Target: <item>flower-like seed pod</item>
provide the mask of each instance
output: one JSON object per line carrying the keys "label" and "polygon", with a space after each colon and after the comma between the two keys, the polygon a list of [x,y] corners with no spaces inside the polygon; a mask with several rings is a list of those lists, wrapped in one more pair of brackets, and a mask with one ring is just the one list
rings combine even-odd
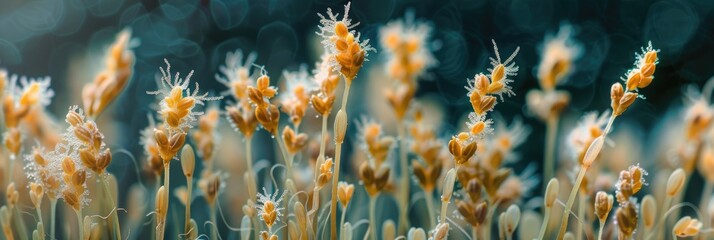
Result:
{"label": "flower-like seed pod", "polygon": [[317,184],[318,190],[325,186],[326,184],[330,182],[331,179],[333,174],[332,172],[333,162],[332,158],[329,158],[323,162],[320,166],[320,174],[318,177]]}
{"label": "flower-like seed pod", "polygon": [[306,144],[308,140],[308,135],[304,133],[297,134],[288,126],[286,126],[283,131],[282,137],[284,142],[285,142],[286,148],[289,154],[295,154],[302,150],[302,149]]}
{"label": "flower-like seed pod", "polygon": [[456,200],[456,204],[458,211],[467,223],[468,222],[472,227],[477,227],[481,226],[484,222],[486,218],[487,212],[487,202],[481,202],[475,205],[464,201]]}
{"label": "flower-like seed pod", "polygon": [[389,178],[390,170],[389,168],[381,167],[376,170],[371,167],[367,162],[363,162],[360,168],[359,173],[360,177],[364,184],[366,190],[369,195],[373,197],[377,195],[381,191],[382,191],[388,182]]}
{"label": "flower-like seed pod", "polygon": [[354,186],[353,184],[349,184],[345,182],[342,181],[338,183],[337,194],[339,200],[343,207],[344,208],[346,208],[353,196],[354,192]]}
{"label": "flower-like seed pod", "polygon": [[608,194],[602,191],[598,191],[596,195],[594,204],[595,214],[597,216],[601,223],[604,223],[611,210],[613,206],[614,199],[612,195],[608,195]]}
{"label": "flower-like seed pod", "polygon": [[703,225],[699,220],[686,216],[677,221],[672,231],[677,237],[687,237],[696,236],[699,234],[700,230]]}
{"label": "flower-like seed pod", "polygon": [[621,239],[629,239],[637,228],[638,220],[637,206],[633,203],[628,201],[618,208],[616,212],[616,220],[620,234]]}

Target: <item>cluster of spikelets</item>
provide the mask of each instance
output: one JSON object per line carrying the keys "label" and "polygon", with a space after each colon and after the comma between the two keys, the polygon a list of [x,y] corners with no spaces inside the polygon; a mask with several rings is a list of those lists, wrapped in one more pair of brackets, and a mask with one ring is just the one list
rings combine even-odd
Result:
{"label": "cluster of spikelets", "polygon": [[[158,90],[146,92],[157,97],[156,115],[140,134],[146,172],[154,177],[155,189],[148,195],[144,187],[132,187],[127,197],[128,219],[120,224],[116,178],[107,171],[114,155],[96,120],[122,92],[133,75],[133,44],[130,31],[121,31],[106,53],[106,67],[81,90],[82,107],[72,105],[65,116],[65,131],[50,128],[54,124],[45,109],[53,96],[49,78],[31,79],[0,72],[4,126],[5,205],[0,208],[0,221],[5,239],[107,239],[121,239],[151,219],[149,234],[158,239],[220,239],[219,225],[239,233],[241,239],[353,239],[357,237],[376,239],[583,239],[634,239],[704,237],[711,232],[711,212],[674,219],[684,206],[705,211],[714,187],[714,146],[711,131],[714,109],[709,102],[714,84],[692,98],[686,110],[679,143],[665,170],[651,174],[670,177],[650,180],[644,164],[615,164],[606,141],[630,145],[610,135],[615,119],[627,111],[653,81],[659,53],[650,43],[637,54],[634,67],[610,88],[611,111],[587,113],[565,136],[567,154],[557,155],[559,121],[572,97],[565,90],[557,90],[575,70],[583,49],[574,38],[574,29],[566,26],[543,42],[542,59],[536,73],[540,88],[529,91],[526,98],[529,113],[546,124],[542,205],[540,214],[529,199],[539,181],[530,164],[517,175],[512,166],[522,158],[517,151],[532,131],[518,118],[509,122],[492,113],[498,104],[515,95],[513,83],[520,69],[516,63],[519,47],[503,60],[494,40],[490,68],[466,81],[466,95],[472,108],[462,129],[446,140],[416,95],[420,81],[437,62],[431,52],[432,25],[409,14],[404,19],[390,22],[379,30],[380,46],[385,57],[384,103],[388,104],[397,123],[394,130],[365,115],[356,122],[356,154],[348,158],[342,153],[350,120],[347,116],[350,85],[356,80],[370,51],[376,51],[356,31],[346,4],[342,17],[330,10],[320,17],[319,35],[325,50],[312,72],[303,64],[298,71],[284,71],[278,89],[265,68],[256,65],[257,55],[230,51],[215,78],[227,88],[219,97],[202,92],[190,73],[182,78],[179,72],[173,73],[168,60],[158,79]],[[275,140],[276,159],[253,161],[254,137],[261,128]],[[61,199],[77,215],[77,229],[57,237],[56,204]],[[704,176],[705,184],[700,207],[683,201],[684,190],[695,168]],[[21,216],[21,193],[28,194],[39,221],[29,232]],[[224,120],[241,136],[243,147],[223,145],[219,133]],[[220,151],[243,155],[241,170],[223,169]],[[208,208],[209,220],[202,224],[192,215],[195,195],[200,195]],[[170,186],[172,160],[179,160],[186,186]],[[27,188],[15,184],[22,176],[13,176],[13,161],[23,155]],[[231,201],[231,216],[241,215],[239,227],[235,227],[222,215],[221,202]],[[184,208],[184,226],[170,226],[173,232],[166,234],[169,225],[180,222],[176,205],[171,202],[173,196]],[[349,158],[356,170],[352,175],[340,177],[341,161]],[[331,131],[327,126],[337,99],[341,100]],[[50,203],[49,218],[43,216],[43,199],[46,195]],[[222,196],[226,189],[239,189],[240,197]],[[228,181],[229,175],[239,175],[243,181]],[[393,199],[397,208],[384,214],[389,205]],[[558,158],[572,159],[555,167]],[[31,138],[38,144],[26,152]],[[315,112],[319,122],[306,118]],[[363,213],[366,198],[370,205]],[[342,81],[343,94],[337,94]],[[142,203],[153,197],[153,204]]]}

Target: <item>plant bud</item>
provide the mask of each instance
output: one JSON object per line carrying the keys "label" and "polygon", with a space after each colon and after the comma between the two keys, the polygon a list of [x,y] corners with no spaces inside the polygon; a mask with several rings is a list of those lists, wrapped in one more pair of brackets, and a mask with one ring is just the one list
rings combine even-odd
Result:
{"label": "plant bud", "polygon": [[584,156],[583,161],[583,167],[587,169],[588,168],[589,168],[596,159],[600,152],[604,144],[604,139],[603,135],[602,135],[593,140],[593,141],[588,148]]}
{"label": "plant bud", "polygon": [[[669,197],[673,197],[678,194],[681,190],[684,184],[686,178],[686,174],[682,168],[678,168],[673,172],[672,173],[669,178],[666,187],[666,193]],[[669,206],[664,206],[667,207]]]}
{"label": "plant bud", "polygon": [[443,190],[441,198],[442,202],[449,202],[452,196],[453,192],[454,185],[456,177],[456,173],[455,169],[451,168],[447,173],[445,178],[444,179],[444,184],[442,187]]}
{"label": "plant bud", "polygon": [[189,178],[193,177],[195,166],[195,157],[193,148],[190,145],[186,144],[186,146],[185,144],[181,153],[181,163],[184,174],[187,178]]}
{"label": "plant bud", "polygon": [[520,208],[516,205],[511,205],[507,210],[505,215],[505,219],[506,227],[504,230],[510,235],[512,235],[517,227],[520,221],[520,214],[521,216]]}
{"label": "plant bud", "polygon": [[555,201],[556,201],[559,190],[559,181],[555,178],[551,178],[546,188],[544,203],[545,207],[549,210],[553,205]]}
{"label": "plant bud", "polygon": [[341,144],[344,140],[347,127],[347,116],[344,110],[340,109],[337,114],[335,118],[334,127],[335,141],[337,144]]}
{"label": "plant bud", "polygon": [[641,213],[644,226],[647,229],[652,229],[655,223],[655,219],[657,215],[657,211],[656,202],[653,196],[651,195],[646,195],[643,199],[641,205]]}
{"label": "plant bud", "polygon": [[385,221],[384,221],[382,225],[382,239],[395,239],[396,233],[396,229],[394,221],[393,221],[389,219]]}

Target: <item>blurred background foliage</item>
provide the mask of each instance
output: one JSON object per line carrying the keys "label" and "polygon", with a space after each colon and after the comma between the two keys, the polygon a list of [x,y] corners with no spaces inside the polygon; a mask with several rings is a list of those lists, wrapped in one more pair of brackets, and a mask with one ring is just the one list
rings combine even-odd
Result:
{"label": "blurred background foliage", "polygon": [[[388,21],[403,17],[407,11],[413,11],[417,17],[433,22],[434,32],[432,48],[439,63],[421,83],[417,97],[442,106],[443,124],[441,134],[446,137],[462,126],[463,115],[470,110],[464,87],[467,79],[488,68],[488,57],[494,54],[489,40],[494,39],[503,52],[509,53],[519,45],[522,51],[515,60],[521,68],[514,84],[516,96],[497,106],[496,111],[509,121],[519,115],[534,130],[521,150],[522,161],[514,168],[521,169],[528,163],[541,164],[545,126],[528,115],[525,106],[525,92],[536,87],[535,70],[539,62],[539,49],[545,35],[554,33],[562,23],[571,23],[576,29],[575,38],[584,44],[584,54],[575,65],[576,69],[564,88],[572,92],[572,102],[566,111],[561,133],[566,134],[584,112],[609,108],[609,87],[631,67],[635,52],[649,40],[661,51],[655,82],[644,93],[648,99],[635,103],[636,111],[629,111],[614,126],[629,124],[640,139],[654,140],[658,121],[670,110],[682,105],[683,87],[693,84],[701,86],[714,72],[714,20],[712,16],[713,0],[627,0],[621,1],[461,0],[420,1],[414,0],[357,0],[352,3],[351,16],[362,24],[357,28],[376,45],[378,29]],[[141,44],[135,48],[136,60],[133,78],[126,90],[100,121],[112,124],[104,124],[111,147],[127,149],[140,159],[139,130],[148,125],[147,114],[152,113],[154,98],[144,92],[156,89],[156,76],[166,57],[174,69],[185,73],[196,70],[193,79],[216,94],[226,89],[213,79],[227,52],[237,49],[258,54],[257,63],[265,66],[273,80],[281,79],[282,70],[296,70],[303,62],[311,68],[322,52],[316,32],[319,18],[316,13],[324,13],[327,7],[340,10],[345,1],[311,0],[183,0],[167,1],[145,0],[1,0],[0,5],[0,66],[11,73],[32,77],[51,76],[56,95],[49,110],[57,116],[63,116],[69,105],[80,104],[80,90],[83,83],[90,82],[103,65],[102,56],[117,32],[128,27]],[[386,123],[388,132],[394,132],[389,123],[394,118],[388,109],[370,109],[368,102],[386,105],[379,86],[370,87],[370,83],[381,83],[383,61],[378,52],[372,56],[353,87],[352,116],[369,115]],[[137,179],[131,161],[122,161],[118,155],[109,170],[119,178],[121,192]],[[654,151],[645,151],[637,161],[647,165],[654,160]],[[224,130],[222,137],[237,145],[238,134]],[[273,158],[270,151],[258,151],[258,158]]]}

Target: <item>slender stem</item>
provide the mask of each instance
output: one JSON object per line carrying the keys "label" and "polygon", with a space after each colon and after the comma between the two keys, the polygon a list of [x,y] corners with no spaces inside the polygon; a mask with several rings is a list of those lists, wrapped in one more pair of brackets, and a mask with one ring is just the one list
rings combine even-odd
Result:
{"label": "slender stem", "polygon": [[490,235],[491,229],[492,224],[491,223],[496,209],[499,202],[497,201],[493,201],[489,199],[488,202],[488,208],[486,217],[485,221],[483,225],[485,227],[484,230],[483,235],[484,233],[484,239],[491,239]]}
{"label": "slender stem", "polygon": [[[252,136],[245,138],[245,148],[247,168],[246,171],[251,177],[254,175],[253,169],[252,156]],[[252,224],[254,227],[253,231],[254,233],[254,238],[258,240],[258,235],[259,233],[258,228],[261,227],[257,225],[258,219],[257,215],[251,219]],[[255,194],[251,194],[250,198],[254,204],[255,203],[256,203],[257,196]],[[257,186],[255,186],[255,182],[254,181],[252,188],[257,190]]]}
{"label": "slender stem", "polygon": [[337,191],[338,180],[339,176],[340,162],[340,154],[342,146],[340,143],[335,146],[335,163],[333,177],[331,203],[331,207],[330,205],[331,210],[330,214],[331,222],[331,239],[338,239],[336,230],[337,224],[336,219]]}
{"label": "slender stem", "polygon": [[[309,219],[314,222],[319,222],[315,214],[318,212],[320,203],[320,190],[317,185],[318,185],[319,171],[320,166],[325,157],[324,158],[326,143],[325,139],[325,135],[327,132],[327,121],[329,115],[325,114],[326,115],[322,115],[322,122],[320,140],[320,151],[317,159],[315,165],[314,173],[315,177],[314,181],[313,198],[313,203],[311,208],[309,212]],[[317,236],[318,224],[313,224],[314,236]]]}
{"label": "slender stem", "polygon": [[[604,221],[600,221],[599,228],[598,239],[596,240],[602,240],[602,236],[604,228],[605,223]],[[643,236],[646,236],[644,233]],[[645,231],[646,233],[646,228]]]}
{"label": "slender stem", "polygon": [[121,240],[122,239],[121,234],[119,223],[118,216],[116,209],[117,207],[115,203],[113,194],[111,193],[110,189],[106,180],[106,175],[104,176],[100,176],[101,180],[103,184],[104,190],[109,197],[111,206],[112,206],[112,222],[115,239]]}
{"label": "slender stem", "polygon": [[371,197],[370,198],[369,212],[371,240],[377,240],[377,223],[375,218],[376,212],[375,213],[376,199],[378,198],[379,194],[378,192],[375,196]]}
{"label": "slender stem", "polygon": [[472,240],[478,240],[479,233],[478,228],[479,230],[479,227],[473,226],[472,227],[472,237],[471,235]]}
{"label": "slender stem", "polygon": [[[342,148],[342,142],[337,142],[336,138],[335,145],[335,163],[333,177],[332,187],[331,206],[331,214],[330,218],[331,222],[331,239],[337,239],[337,221],[336,216],[337,194],[337,187],[339,179],[340,169],[340,164]],[[349,95],[349,91],[351,84],[352,79],[346,79],[346,84],[344,89],[341,107],[340,111],[344,111],[345,115],[347,114],[346,106]]]}
{"label": "slender stem", "polygon": [[588,167],[582,166],[579,171],[574,185],[573,186],[564,210],[563,212],[560,230],[557,239],[563,239],[567,229],[568,221],[570,215],[570,211],[574,202],[583,179]]}
{"label": "slender stem", "polygon": [[429,229],[434,229],[435,227],[434,205],[433,200],[433,195],[431,191],[426,191],[426,189],[424,193],[425,195],[425,199],[427,207],[427,210],[429,218]]}
{"label": "slender stem", "polygon": [[[292,179],[292,172],[293,174],[292,168],[292,164],[294,155],[288,153],[287,150],[286,146],[280,134],[277,134],[277,136],[274,136],[280,148],[280,150],[284,159],[286,167],[286,179],[284,180]],[[288,218],[290,214],[290,212],[289,201],[285,201],[285,208],[286,212],[285,217],[285,222],[288,222]],[[288,237],[289,229],[290,229],[289,225],[286,225],[286,231],[284,231],[285,238],[287,239]],[[293,194],[295,193],[291,193],[289,194]]]}
{"label": "slender stem", "polygon": [[[36,210],[38,217],[39,222],[39,226],[43,227],[42,228],[41,231],[42,233],[46,232],[44,230],[44,225],[42,216],[41,211],[41,206],[39,207],[37,207]],[[40,229],[37,230],[40,231]]]}
{"label": "slender stem", "polygon": [[548,207],[544,208],[544,216],[542,224],[540,230],[538,239],[545,239],[545,234],[549,221],[551,214],[552,208],[546,208]]}
{"label": "slender stem", "polygon": [[[253,171],[252,154],[252,137],[247,137],[245,140],[245,149],[246,155],[247,171],[251,172]],[[252,198],[256,198],[256,196],[251,196]]]}
{"label": "slender stem", "polygon": [[84,236],[83,222],[82,215],[82,210],[80,207],[80,209],[76,211],[76,213],[78,221],[78,228],[79,240],[83,240],[85,239]]}
{"label": "slender stem", "polygon": [[[582,193],[581,195],[579,195],[578,215],[576,215],[580,218],[584,218],[584,214],[586,201],[585,197]],[[583,230],[584,227],[582,221],[578,221],[577,228],[575,235],[577,240],[582,240]]]}
{"label": "slender stem", "polygon": [[[165,161],[164,166],[164,185],[166,192],[166,197],[164,198],[165,204],[169,204],[169,199],[170,193],[169,195],[170,187],[169,183],[170,169],[170,159],[169,161]],[[166,213],[161,219],[157,221],[159,225],[157,231],[157,239],[159,240],[163,240],[164,238],[166,223],[166,219],[167,213]],[[167,212],[168,212],[168,206],[167,208]]]}
{"label": "slender stem", "polygon": [[51,207],[50,212],[50,239],[56,239],[55,236],[55,229],[56,213],[57,199],[52,199],[51,197],[50,201],[50,205]]}
{"label": "slender stem", "polygon": [[8,184],[12,182],[13,175],[14,171],[13,170],[15,159],[16,158],[15,154],[11,153],[9,156],[10,161],[9,162],[7,177],[7,179],[6,183]]}
{"label": "slender stem", "polygon": [[[665,223],[667,215],[665,213],[669,211],[661,211],[658,223],[654,226],[653,233],[655,235],[658,237],[662,236],[663,238],[664,236],[664,230],[666,227],[662,225]],[[671,196],[666,194],[665,199],[662,206],[662,210],[666,209],[670,209],[670,206],[673,199]]]}
{"label": "slender stem", "polygon": [[[703,188],[702,196],[701,197],[699,209],[702,210],[708,209],[707,206],[709,202],[709,201],[712,197],[712,193],[714,190],[714,184],[710,181],[705,180],[705,185]],[[703,225],[702,229],[707,229],[710,227],[711,223],[711,218],[705,217],[703,220]]]}
{"label": "slender stem", "polygon": [[187,183],[187,197],[186,201],[185,218],[184,232],[188,237],[190,230],[191,232],[191,226],[190,222],[191,218],[191,206],[192,200],[191,202],[192,196],[192,188],[193,184],[191,175],[186,177]]}
{"label": "slender stem", "polygon": [[347,206],[343,206],[345,207],[342,207],[342,211],[340,225],[340,230],[344,225],[345,219]]}
{"label": "slender stem", "polygon": [[[403,120],[399,120],[397,125],[399,141],[400,156],[401,180],[401,194],[399,198],[400,202],[399,221],[399,232],[401,233],[406,232],[409,225],[408,222],[409,191],[410,186],[408,168],[407,152],[405,138],[405,132]],[[433,229],[433,225],[431,225]]]}
{"label": "slender stem", "polygon": [[19,229],[15,230],[17,231],[21,240],[24,240],[28,239],[27,230],[25,223],[22,219],[20,213],[20,211],[17,206],[12,209],[12,214],[14,214],[13,220],[11,221],[15,221],[15,227]]}
{"label": "slender stem", "polygon": [[211,232],[212,232],[211,236],[211,240],[215,240],[218,239],[217,221],[215,205],[215,202],[213,202],[209,204],[210,214],[210,219],[214,226],[212,228]]}
{"label": "slender stem", "polygon": [[439,220],[443,222],[447,221],[446,220],[446,212],[448,211],[448,207],[449,201],[442,201],[440,216]]}
{"label": "slender stem", "polygon": [[545,159],[544,167],[543,190],[544,192],[548,183],[547,179],[548,180],[554,177],[555,165],[555,152],[557,145],[557,134],[559,117],[556,113],[556,115],[550,116],[546,121],[546,146],[544,159]]}
{"label": "slender stem", "polygon": [[282,137],[280,134],[276,134],[275,138],[279,146],[279,148],[285,162],[286,168],[287,168],[286,179],[291,179],[292,177],[292,158],[287,152],[284,141],[283,142]]}

